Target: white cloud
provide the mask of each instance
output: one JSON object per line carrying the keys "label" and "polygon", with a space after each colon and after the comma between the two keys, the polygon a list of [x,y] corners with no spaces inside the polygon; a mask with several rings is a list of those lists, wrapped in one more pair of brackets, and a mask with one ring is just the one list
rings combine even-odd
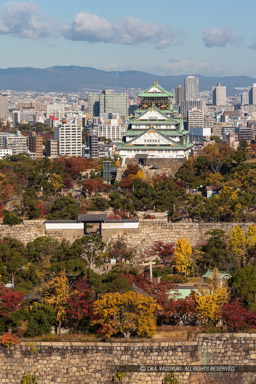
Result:
{"label": "white cloud", "polygon": [[205,45],[205,46],[210,48],[215,46],[216,47],[224,47],[228,44],[236,44],[240,42],[241,38],[235,36],[231,28],[230,28],[222,30],[220,29],[205,29],[203,32],[203,38]]}
{"label": "white cloud", "polygon": [[199,74],[197,73],[208,75],[212,75],[215,73],[219,73],[222,69],[218,66],[211,63],[209,63],[198,61],[194,61],[186,60],[182,61],[176,60],[172,61],[168,60],[168,63],[166,67],[168,68],[169,72],[169,74],[174,75],[182,75]]}
{"label": "white cloud", "polygon": [[32,39],[36,39],[45,37],[49,36],[52,32],[51,23],[40,13],[39,9],[32,0],[27,2],[17,2],[15,1],[6,3],[1,7],[0,12],[0,34],[4,34],[12,36],[17,37]]}
{"label": "white cloud", "polygon": [[144,21],[138,18],[131,17],[127,16],[112,22],[107,21],[107,20],[96,15],[85,12],[80,12],[69,25],[65,27],[64,35],[67,39],[80,41],[114,43],[118,44],[133,45],[141,43],[150,43],[154,44],[156,48],[160,49],[165,48],[176,42],[182,32],[174,29],[170,26],[158,26],[151,22]]}

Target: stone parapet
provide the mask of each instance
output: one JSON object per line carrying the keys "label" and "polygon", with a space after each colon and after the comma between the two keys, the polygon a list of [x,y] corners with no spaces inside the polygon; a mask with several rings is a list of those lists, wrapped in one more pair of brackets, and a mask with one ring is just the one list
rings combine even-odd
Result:
{"label": "stone parapet", "polygon": [[[188,342],[156,342],[152,341],[144,342],[89,342],[85,343],[73,342],[57,342],[23,343],[10,347],[0,347],[0,384],[18,384],[26,372],[30,372],[37,377],[39,384],[88,384],[111,383],[114,375],[119,368],[130,366],[136,366],[136,372],[126,372],[123,382],[133,384],[162,384],[166,373],[145,371],[145,367],[182,365],[191,366],[200,365],[255,366],[256,360],[256,334],[199,334],[196,341]],[[239,373],[235,372],[223,373],[212,373],[191,372],[190,371],[174,373],[180,384],[208,384],[212,383],[221,384],[237,383],[242,384],[251,384],[255,377],[255,373]]]}

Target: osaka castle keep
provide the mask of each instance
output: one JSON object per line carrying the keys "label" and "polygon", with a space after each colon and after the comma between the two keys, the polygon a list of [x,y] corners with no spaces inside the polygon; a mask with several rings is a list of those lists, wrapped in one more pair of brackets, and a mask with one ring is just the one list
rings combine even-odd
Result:
{"label": "osaka castle keep", "polygon": [[123,133],[122,142],[118,148],[121,156],[123,165],[131,159],[136,159],[138,163],[145,164],[152,163],[152,159],[181,159],[185,160],[189,157],[193,145],[189,141],[189,132],[184,130],[182,117],[173,111],[173,107],[172,103],[173,95],[164,89],[155,81],[153,85],[143,92],[138,94],[139,100],[139,109],[136,110],[135,117],[129,119],[127,131]]}

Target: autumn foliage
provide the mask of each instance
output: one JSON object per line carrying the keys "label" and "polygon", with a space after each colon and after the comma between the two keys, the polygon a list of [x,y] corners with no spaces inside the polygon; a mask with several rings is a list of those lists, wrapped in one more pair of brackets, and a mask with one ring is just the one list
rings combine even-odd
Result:
{"label": "autumn foliage", "polygon": [[243,304],[237,300],[235,300],[230,303],[227,303],[223,305],[222,310],[222,317],[229,331],[233,331],[246,330],[252,328],[256,328],[256,311],[253,312],[248,310],[244,308]]}
{"label": "autumn foliage", "polygon": [[73,328],[77,329],[83,320],[86,319],[90,320],[93,316],[92,310],[93,308],[93,304],[92,297],[93,293],[89,286],[86,278],[78,280],[78,281],[72,289],[70,293],[70,296],[67,301],[68,306],[67,311],[67,315]]}
{"label": "autumn foliage", "polygon": [[101,332],[106,338],[110,338],[111,336],[120,334],[127,338],[131,336],[145,336],[152,335],[156,329],[156,320],[154,314],[156,311],[160,311],[161,307],[157,303],[152,297],[143,295],[132,291],[130,291],[123,294],[117,293],[107,293],[94,303],[94,315],[99,318],[93,322],[101,327]]}
{"label": "autumn foliage", "polygon": [[10,317],[11,313],[17,311],[20,307],[24,301],[24,295],[20,292],[13,290],[2,285],[1,287],[0,285],[0,317],[7,319]]}
{"label": "autumn foliage", "polygon": [[19,343],[19,340],[15,335],[8,332],[6,332],[1,335],[1,344],[4,346],[15,345]]}

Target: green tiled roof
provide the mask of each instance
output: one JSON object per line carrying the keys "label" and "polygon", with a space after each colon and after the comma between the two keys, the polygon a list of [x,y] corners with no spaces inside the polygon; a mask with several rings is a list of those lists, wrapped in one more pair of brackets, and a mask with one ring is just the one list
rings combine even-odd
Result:
{"label": "green tiled roof", "polygon": [[180,288],[175,289],[177,290],[171,291],[169,293],[168,298],[171,299],[171,298],[174,299],[178,300],[179,299],[184,299],[190,295],[192,291],[197,292],[198,292],[198,289],[186,288],[182,289]]}
{"label": "green tiled roof", "polygon": [[150,127],[150,128],[147,129],[142,131],[138,136],[130,140],[129,142],[123,144],[126,146],[130,145],[131,143],[137,139],[142,136],[147,132],[151,130],[152,130],[157,133],[165,139],[167,139],[170,143],[171,144],[175,146],[177,145],[177,143],[171,139],[166,135],[160,132],[160,131]]}
{"label": "green tiled roof", "polygon": [[[214,276],[214,270],[210,269],[206,270],[208,271],[201,277],[208,278],[213,278]],[[218,271],[220,278],[221,279],[223,279],[225,277],[230,277],[230,276],[227,272],[223,271]]]}
{"label": "green tiled roof", "polygon": [[173,119],[173,121],[172,122],[170,118],[169,120],[164,121],[154,120],[149,120],[139,121],[133,120],[135,121],[131,120],[130,119],[129,124],[133,124],[138,125],[148,123],[163,125],[166,124],[173,124],[178,125],[179,123],[178,121]]}
{"label": "green tiled roof", "polygon": [[[157,83],[156,83],[152,85],[147,89],[141,93],[138,94],[138,97],[173,97],[173,95],[169,92],[167,91]],[[157,88],[160,92],[153,93],[149,92],[152,87],[153,87]]]}
{"label": "green tiled roof", "polygon": [[[161,130],[155,129],[155,130],[163,135],[168,137],[169,136],[182,136],[182,133],[176,130],[171,130],[167,129],[165,130]],[[135,130],[131,129],[123,133],[123,136],[137,136],[141,134],[141,133],[147,131],[145,130]],[[185,133],[186,135],[186,132]]]}
{"label": "green tiled roof", "polygon": [[[182,119],[178,117],[176,118],[168,116],[164,111],[159,109],[155,106],[152,106],[145,110],[143,110],[141,114],[130,119],[128,123],[145,123],[145,121],[151,122],[162,123],[170,122],[174,122],[177,124],[179,124],[180,123]],[[141,122],[142,121],[137,121],[138,118],[140,118],[147,113],[147,112],[152,109],[153,109],[162,115],[166,120],[161,121],[157,120],[145,120]]]}
{"label": "green tiled roof", "polygon": [[173,150],[184,149],[188,149],[194,146],[192,145],[194,144],[188,144],[187,146],[183,145],[180,145],[180,143],[176,143],[172,145],[173,144],[167,145],[158,145],[160,146],[154,145],[148,145],[150,144],[144,145],[139,145],[141,146],[134,145],[130,146],[131,141],[129,142],[120,144],[117,149],[124,149],[124,148],[129,150],[129,149],[133,150],[134,149],[144,149],[150,150],[155,149],[159,150],[162,149],[166,149],[170,148]]}

